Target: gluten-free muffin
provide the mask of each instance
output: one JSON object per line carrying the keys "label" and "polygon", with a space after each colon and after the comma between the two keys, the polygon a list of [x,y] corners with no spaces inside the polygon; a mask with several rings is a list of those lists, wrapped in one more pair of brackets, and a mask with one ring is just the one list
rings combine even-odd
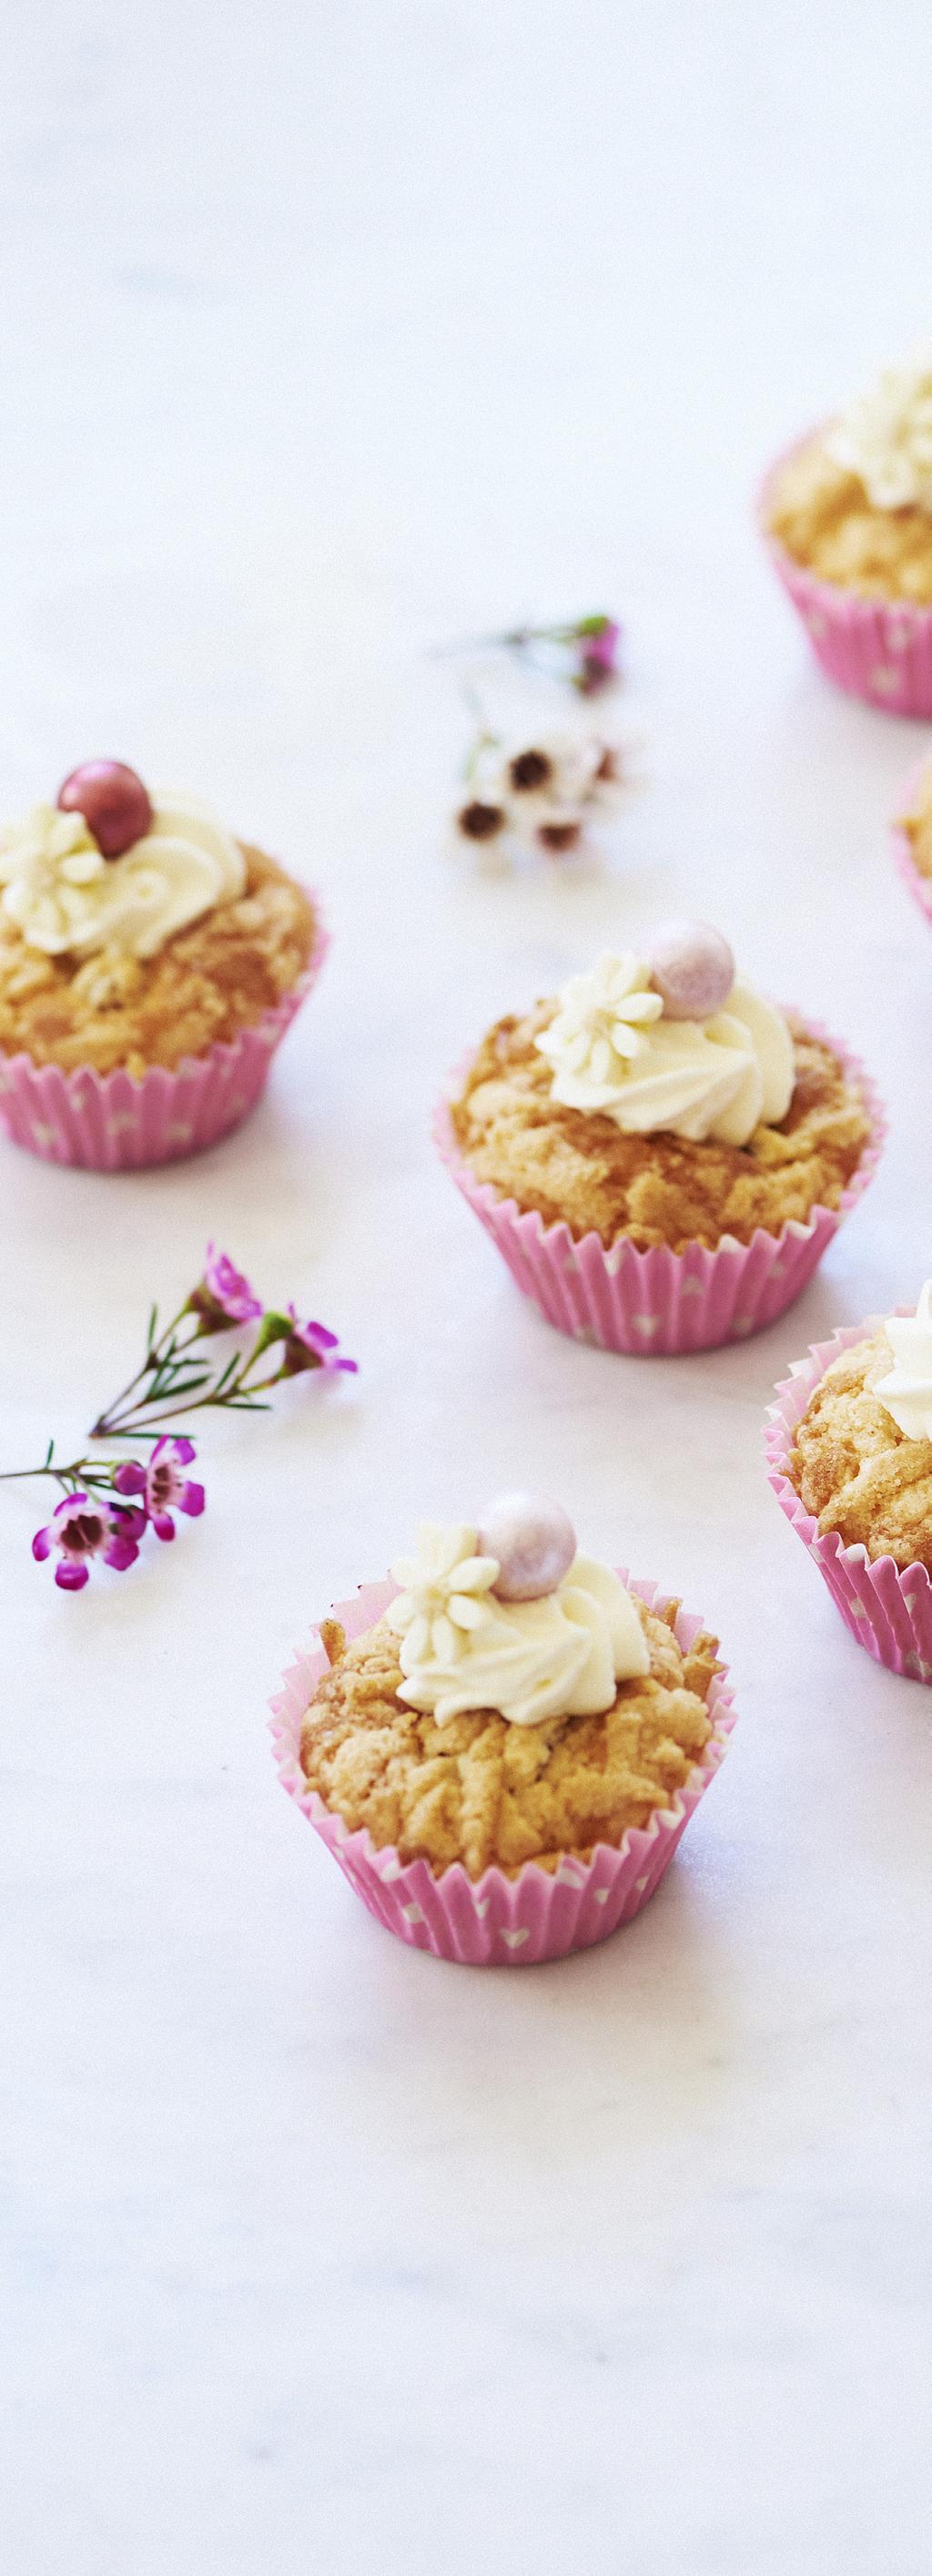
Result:
{"label": "gluten-free muffin", "polygon": [[924,1285],[915,1315],[890,1317],[835,1358],[817,1385],[798,1426],[786,1472],[822,1536],[834,1529],[846,1546],[862,1545],[871,1560],[889,1556],[901,1570],[919,1564],[932,1574],[932,1280]]}
{"label": "gluten-free muffin", "polygon": [[815,1345],[776,1391],[766,1439],[769,1479],[783,1510],[816,1563],[845,1622],[858,1643],[892,1671],[926,1683],[932,1681],[932,1279],[923,1286],[915,1312],[838,1330],[830,1342]]}
{"label": "gluten-free muffin", "polygon": [[[57,1106],[66,1129],[71,1100],[91,1099],[104,1114],[108,1078],[122,1074],[142,1092],[153,1071],[174,1075],[184,1066],[199,1066],[219,1108],[251,1106],[258,1074],[306,988],[323,946],[316,907],[304,889],[264,852],[234,837],[207,804],[187,794],[149,794],[134,772],[116,762],[92,762],[72,774],[54,804],[39,805],[0,839],[0,1056],[19,1070],[4,1079],[2,1105],[9,1121],[21,1107],[27,1128],[20,1141],[42,1144],[28,1129],[37,1101]],[[78,1079],[77,1084],[35,1083],[38,1069]],[[168,1098],[164,1084],[149,1091],[149,1104]],[[140,1149],[130,1160],[159,1159],[158,1153]],[[85,1160],[78,1137],[68,1159]],[[125,1083],[119,1113],[126,1127]],[[138,1144],[143,1147],[141,1098]]]}
{"label": "gluten-free muffin", "polygon": [[420,1889],[409,1920],[431,1924],[445,1956],[490,1957],[488,1906],[498,1922],[526,1922],[539,1957],[600,1937],[649,1893],[722,1752],[728,1720],[716,1639],[672,1603],[635,1590],[607,1565],[578,1553],[572,1526],[559,1507],[520,1495],[502,1498],[475,1524],[421,1527],[414,1554],[395,1565],[393,1584],[367,1588],[367,1605],[349,1635],[341,1616],[321,1623],[323,1657],[291,1704],[292,1788],[368,1903],[407,1938],[396,1895],[385,1905],[386,1888]]}
{"label": "gluten-free muffin", "polygon": [[780,576],[804,620],[817,658],[842,686],[898,713],[932,714],[932,368],[924,366],[885,372],[863,398],[803,440],[770,471],[761,499],[761,524]]}
{"label": "gluten-free muffin", "polygon": [[[453,1173],[508,1257],[506,1209],[519,1221],[533,1218],[545,1245],[549,1229],[563,1226],[578,1270],[584,1246],[596,1296],[606,1275],[618,1283],[625,1255],[691,1257],[690,1278],[699,1280],[696,1254],[757,1248],[752,1308],[739,1302],[732,1312],[768,1321],[781,1305],[759,1306],[774,1290],[759,1251],[762,1235],[784,1248],[776,1279],[795,1295],[804,1283],[802,1243],[819,1233],[815,1259],[866,1165],[876,1119],[862,1075],[846,1051],[736,978],[732,953],[719,935],[698,925],[677,925],[656,937],[644,954],[608,955],[557,994],[491,1028],[451,1093],[439,1136]],[[670,1305],[675,1279],[656,1262],[650,1279],[642,1267],[630,1284],[649,1317],[651,1280]],[[531,1291],[532,1239],[526,1223],[513,1271]],[[613,1340],[603,1294],[604,1338],[609,1347],[639,1347],[638,1341]],[[552,1319],[574,1331],[575,1320],[545,1306]],[[710,1339],[725,1319],[709,1312]],[[649,1331],[639,1346],[663,1347]]]}

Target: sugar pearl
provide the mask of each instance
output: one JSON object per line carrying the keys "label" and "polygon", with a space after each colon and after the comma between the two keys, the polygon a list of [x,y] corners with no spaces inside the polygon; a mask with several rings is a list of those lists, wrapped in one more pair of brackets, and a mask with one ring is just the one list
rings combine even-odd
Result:
{"label": "sugar pearl", "polygon": [[654,989],[662,996],[666,1016],[672,1019],[703,1019],[723,1009],[735,979],[734,955],[719,931],[703,923],[677,921],[664,926],[650,942],[648,957]]}
{"label": "sugar pearl", "polygon": [[500,1570],[492,1592],[505,1601],[536,1599],[554,1591],[571,1566],[576,1553],[576,1537],[567,1514],[557,1505],[530,1494],[514,1493],[498,1498],[484,1515],[478,1539],[479,1552],[497,1558]]}
{"label": "sugar pearl", "polygon": [[121,855],[147,832],[153,819],[151,803],[145,786],[132,769],[119,761],[94,759],[73,770],[63,784],[56,799],[60,810],[81,812],[104,857],[110,860]]}

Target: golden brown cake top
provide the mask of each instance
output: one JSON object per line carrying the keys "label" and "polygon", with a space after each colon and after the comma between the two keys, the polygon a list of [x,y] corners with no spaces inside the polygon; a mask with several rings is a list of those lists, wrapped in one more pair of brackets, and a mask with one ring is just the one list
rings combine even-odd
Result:
{"label": "golden brown cake top", "polygon": [[786,460],[772,483],[765,506],[765,527],[795,562],[825,582],[867,598],[907,601],[922,607],[932,604],[932,515],[914,502],[892,510],[871,501],[860,476],[830,453],[822,431]]}
{"label": "golden brown cake top", "polygon": [[304,890],[260,850],[241,843],[244,889],[171,937],[155,955],[141,959],[117,947],[80,958],[66,952],[50,956],[29,945],[18,928],[0,909],[0,1050],[9,1055],[23,1050],[38,1064],[56,1063],[66,1071],[89,1065],[102,1075],[122,1066],[138,1079],[151,1064],[174,1068],[183,1056],[203,1054],[216,1040],[230,1040],[294,988],[310,958],[316,935],[315,914]]}
{"label": "golden brown cake top", "polygon": [[[910,1398],[896,1395],[904,1375],[892,1346],[898,1335],[894,1318],[851,1347],[832,1363],[813,1393],[799,1425],[787,1472],[806,1509],[817,1519],[820,1535],[836,1530],[845,1545],[863,1545],[870,1560],[889,1555],[902,1570],[917,1562],[932,1572],[932,1437],[908,1437],[888,1407],[893,1403],[907,1421],[932,1420],[932,1402],[914,1414]],[[878,1389],[885,1385],[886,1403]]]}
{"label": "golden brown cake top", "polygon": [[314,1694],[302,1730],[301,1763],[306,1781],[352,1830],[367,1828],[376,1847],[394,1846],[405,1863],[423,1857],[437,1875],[457,1861],[475,1881],[491,1863],[514,1875],[529,1860],[554,1870],[565,1852],[586,1857],[599,1841],[618,1847],[629,1826],[642,1826],[683,1787],[713,1733],[706,1703],[716,1665],[716,1641],[704,1633],[685,1654],[672,1634],[676,1604],[660,1615],[636,1603],[650,1668],[644,1676],[618,1683],[610,1706],[603,1713],[518,1725],[489,1710],[466,1711],[440,1725],[435,1713],[415,1711],[398,1696],[403,1683],[398,1637],[385,1619],[348,1646],[331,1624],[327,1650],[335,1659]]}
{"label": "golden brown cake top", "polygon": [[626,1134],[606,1115],[567,1106],[553,1099],[551,1067],[536,1042],[554,1020],[559,1002],[551,997],[521,1017],[505,1017],[488,1032],[470,1067],[462,1093],[450,1106],[458,1145],[476,1177],[549,1223],[564,1219],[577,1239],[594,1231],[608,1247],[623,1233],[641,1250],[663,1243],[680,1253],[694,1240],[713,1247],[727,1234],[746,1244],[759,1226],[777,1235],[790,1219],[805,1221],[817,1203],[836,1209],[869,1140],[870,1123],[863,1100],[832,1049],[792,1020],[792,1094],[788,1111],[778,1124],[759,1123],[745,1146],[663,1132]]}

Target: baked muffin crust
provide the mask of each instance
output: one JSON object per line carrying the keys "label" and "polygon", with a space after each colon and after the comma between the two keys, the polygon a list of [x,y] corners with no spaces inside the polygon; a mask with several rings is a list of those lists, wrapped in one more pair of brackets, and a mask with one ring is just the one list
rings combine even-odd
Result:
{"label": "baked muffin crust", "polygon": [[230,1040],[294,987],[311,957],[317,927],[307,893],[273,860],[252,846],[241,844],[247,868],[246,889],[238,899],[217,906],[170,939],[151,959],[106,949],[80,961],[69,955],[51,956],[27,945],[15,924],[0,915],[0,1050],[11,1056],[23,1050],[36,1064],[57,1064],[66,1071],[89,1065],[103,1075],[121,1067],[139,1079],[152,1064],[174,1069],[183,1056],[200,1056],[217,1040]]}
{"label": "baked muffin crust", "polygon": [[779,1126],[759,1125],[747,1146],[681,1139],[668,1132],[624,1134],[608,1116],[571,1109],[551,1100],[551,1068],[533,1042],[559,1006],[550,998],[521,1018],[505,1017],[489,1032],[470,1068],[464,1091],[450,1109],[456,1140],[476,1177],[525,1209],[536,1209],[547,1224],[564,1219],[577,1239],[594,1231],[607,1248],[623,1233],[641,1250],[664,1244],[678,1254],[695,1240],[713,1248],[726,1233],[747,1244],[759,1226],[777,1235],[790,1218],[805,1221],[817,1202],[834,1210],[863,1153],[871,1130],[864,1104],[832,1050],[791,1019],[797,1077],[788,1115]]}
{"label": "baked muffin crust", "polygon": [[300,1759],[306,1781],[353,1831],[366,1826],[376,1847],[396,1846],[403,1863],[424,1857],[436,1875],[458,1860],[474,1880],[492,1863],[514,1876],[529,1859],[553,1871],[567,1851],[587,1857],[597,1842],[619,1845],[628,1826],[640,1826],[684,1784],[713,1732],[706,1701],[716,1664],[717,1641],[703,1632],[685,1656],[672,1633],[677,1604],[658,1615],[634,1597],[652,1658],[648,1676],[620,1683],[607,1713],[515,1726],[491,1710],[466,1713],[439,1727],[432,1716],[418,1714],[399,1699],[398,1641],[384,1620],[348,1646],[331,1624],[327,1650],[338,1658],[319,1683],[303,1724]]}
{"label": "baked muffin crust", "polygon": [[912,503],[894,511],[873,506],[859,477],[828,456],[821,433],[785,462],[771,491],[765,511],[765,527],[795,562],[826,582],[868,598],[899,599],[923,606],[932,604],[932,517]]}
{"label": "baked muffin crust", "polygon": [[908,1439],[873,1390],[893,1366],[893,1352],[884,1326],[873,1335],[852,1346],[833,1363],[813,1393],[798,1429],[786,1472],[807,1510],[817,1518],[820,1535],[835,1529],[845,1545],[863,1544],[870,1560],[889,1555],[902,1570],[917,1562],[932,1572],[932,1441]]}

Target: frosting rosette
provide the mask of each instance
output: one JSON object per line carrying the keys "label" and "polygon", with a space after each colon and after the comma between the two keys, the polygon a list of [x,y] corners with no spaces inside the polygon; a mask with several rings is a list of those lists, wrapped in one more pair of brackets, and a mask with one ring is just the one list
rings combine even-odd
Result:
{"label": "frosting rosette", "polygon": [[610,1117],[623,1132],[649,1134],[661,1129],[694,1141],[711,1139],[737,1146],[747,1143],[760,1122],[777,1123],[789,1111],[794,1079],[793,1043],[786,1020],[773,1004],[736,979],[724,1006],[703,1018],[672,1017],[652,983],[651,964],[627,952],[603,954],[591,972],[572,977],[559,996],[555,1016],[534,1042],[553,1069],[552,1098],[563,1106]]}
{"label": "frosting rosette", "polygon": [[893,1368],[875,1383],[874,1392],[906,1440],[932,1441],[932,1282],[931,1278],[924,1283],[914,1316],[891,1315],[885,1322],[885,1332],[893,1354]]}
{"label": "frosting rosette", "polygon": [[241,895],[247,879],[243,850],[206,803],[194,797],[166,792],[155,799],[150,827],[118,857],[106,858],[83,814],[40,802],[0,843],[0,905],[29,946],[52,956],[70,954],[81,958],[109,948],[146,960],[159,952],[170,938],[212,909]]}
{"label": "frosting rosette", "polygon": [[831,460],[859,478],[873,507],[887,512],[912,507],[932,516],[932,367],[928,363],[911,369],[885,370],[868,392],[849,407],[825,436],[825,449]]}
{"label": "frosting rosette", "polygon": [[419,1713],[432,1713],[440,1727],[467,1711],[492,1709],[517,1726],[534,1726],[553,1718],[601,1714],[612,1706],[619,1681],[648,1673],[650,1660],[642,1625],[632,1599],[613,1569],[577,1552],[562,1580],[537,1598],[504,1599],[494,1592],[501,1571],[499,1559],[480,1551],[475,1527],[425,1524],[418,1530],[415,1555],[398,1561],[392,1571],[401,1589],[387,1610],[388,1623],[399,1638],[400,1698]]}

